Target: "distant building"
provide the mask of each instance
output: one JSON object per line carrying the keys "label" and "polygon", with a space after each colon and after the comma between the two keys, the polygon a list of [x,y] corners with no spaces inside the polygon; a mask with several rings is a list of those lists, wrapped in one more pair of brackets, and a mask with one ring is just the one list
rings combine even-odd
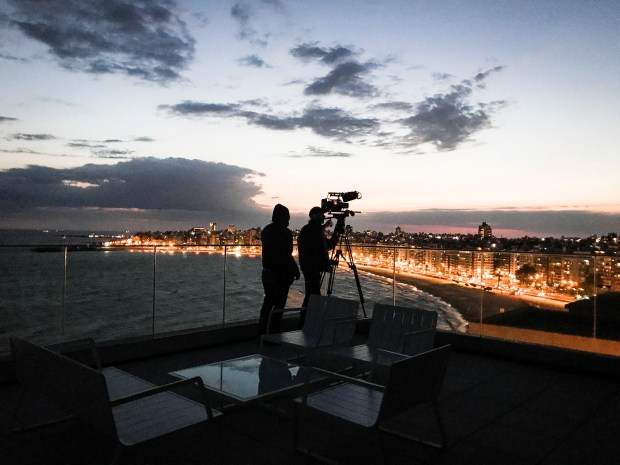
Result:
{"label": "distant building", "polygon": [[193,227],[189,232],[190,238],[190,242],[192,242],[196,244],[203,244],[207,242],[207,236],[208,234],[206,228],[202,227]]}
{"label": "distant building", "polygon": [[481,239],[490,238],[493,236],[492,231],[492,227],[484,221],[478,228],[478,234]]}
{"label": "distant building", "polygon": [[210,222],[209,226],[209,230],[211,233],[215,233],[217,230],[217,223],[215,222]]}

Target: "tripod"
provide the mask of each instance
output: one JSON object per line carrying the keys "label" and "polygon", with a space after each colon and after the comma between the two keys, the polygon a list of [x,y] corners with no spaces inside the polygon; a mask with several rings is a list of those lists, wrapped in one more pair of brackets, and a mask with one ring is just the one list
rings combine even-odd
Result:
{"label": "tripod", "polygon": [[[340,237],[338,246],[334,248],[331,259],[332,269],[329,277],[327,290],[326,292],[328,296],[332,294],[335,276],[339,263],[341,257],[352,271],[353,271],[364,318],[367,317],[364,305],[364,299],[358,272],[354,261],[350,242],[346,230],[340,235]],[[322,281],[325,276],[323,273]]]}

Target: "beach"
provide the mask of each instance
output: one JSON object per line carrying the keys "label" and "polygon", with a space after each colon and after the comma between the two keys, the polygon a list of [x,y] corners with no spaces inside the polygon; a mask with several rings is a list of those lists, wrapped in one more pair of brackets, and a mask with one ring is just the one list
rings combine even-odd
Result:
{"label": "beach", "polygon": [[[418,274],[401,272],[396,270],[396,281],[412,285],[422,291],[439,298],[449,304],[461,314],[466,321],[477,322],[491,316],[519,309],[535,308],[547,310],[564,311],[566,302],[541,297],[505,294],[494,291],[483,291],[479,288],[472,288],[457,284],[452,281]],[[393,271],[383,268],[364,266],[356,266],[361,270],[389,278],[393,278]]]}

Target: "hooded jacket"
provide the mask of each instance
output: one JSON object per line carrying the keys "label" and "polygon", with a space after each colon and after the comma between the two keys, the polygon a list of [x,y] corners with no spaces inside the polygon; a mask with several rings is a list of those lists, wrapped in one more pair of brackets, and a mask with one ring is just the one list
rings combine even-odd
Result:
{"label": "hooded jacket", "polygon": [[262,250],[262,258],[263,268],[272,271],[277,278],[292,281],[294,278],[299,276],[299,269],[292,255],[293,249],[293,240],[291,231],[288,227],[290,218],[289,210],[281,204],[277,204],[274,208],[272,216],[272,222],[264,228],[261,234]]}

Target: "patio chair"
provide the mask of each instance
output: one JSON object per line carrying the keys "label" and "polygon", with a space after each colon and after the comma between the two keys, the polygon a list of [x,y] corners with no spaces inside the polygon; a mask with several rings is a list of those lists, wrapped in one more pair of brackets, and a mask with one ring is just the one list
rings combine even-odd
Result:
{"label": "patio chair", "polygon": [[[353,339],[359,305],[358,301],[330,296],[311,295],[309,299],[306,315],[303,326],[300,330],[277,333],[268,333],[260,337],[261,350],[264,342],[296,347],[306,352],[315,349],[329,346],[350,344]],[[272,310],[272,312],[289,312],[306,310],[302,308],[285,308]],[[271,327],[268,321],[267,328]]]}
{"label": "patio chair", "polygon": [[[379,385],[355,378],[314,368],[310,372],[317,370],[340,381],[330,387],[313,393],[309,393],[310,383],[306,383],[303,397],[295,399],[294,436],[294,445],[297,450],[323,461],[330,460],[326,457],[301,445],[300,419],[311,411],[323,415],[328,415],[370,431],[378,446],[380,455],[383,456],[379,432],[384,431],[404,438],[440,448],[445,444],[445,432],[437,401],[443,382],[450,352],[450,346],[446,345],[393,363],[390,368],[389,379],[385,386]],[[389,428],[386,424],[392,419],[403,414],[417,406],[426,403],[431,403],[435,413],[441,439],[439,443],[404,434]]]}
{"label": "patio chair", "polygon": [[430,350],[434,347],[434,340],[437,322],[437,312],[408,307],[388,305],[376,303],[373,308],[368,340],[365,344],[361,344],[350,347],[343,347],[332,350],[330,354],[358,362],[366,368],[371,368],[371,376],[377,365],[389,366],[395,361],[408,356],[415,355]]}
{"label": "patio chair", "polygon": [[[16,422],[18,415],[24,404],[24,395],[27,390],[50,400],[74,417],[93,426],[117,444],[110,462],[115,463],[124,449],[215,418],[221,413],[211,409],[205,388],[201,379],[197,377],[160,386],[155,386],[148,382],[116,368],[109,368],[102,372],[51,350],[16,337],[10,337],[10,344],[21,389],[20,396],[14,410],[11,426]],[[182,397],[172,391],[184,386],[194,387],[201,396],[204,404]],[[47,425],[39,424],[20,428],[23,430]]]}

